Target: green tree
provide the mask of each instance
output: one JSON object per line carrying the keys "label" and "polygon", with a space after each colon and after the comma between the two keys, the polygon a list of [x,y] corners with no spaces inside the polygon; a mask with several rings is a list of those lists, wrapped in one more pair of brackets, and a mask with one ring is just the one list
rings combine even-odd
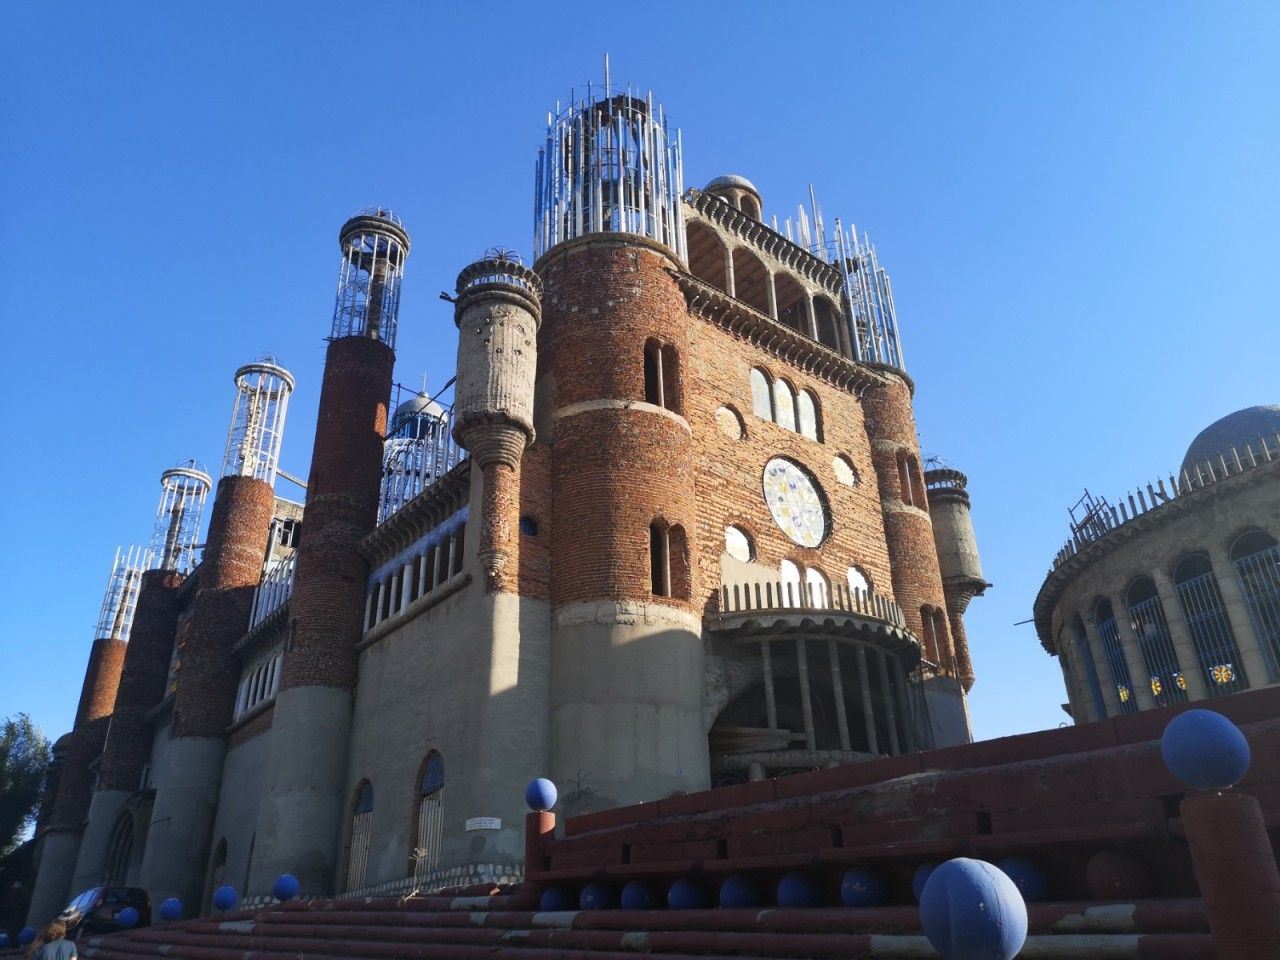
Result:
{"label": "green tree", "polygon": [[19,714],[5,719],[0,730],[0,856],[7,855],[19,845],[28,827],[33,823],[44,787],[50,752],[49,742],[26,714]]}

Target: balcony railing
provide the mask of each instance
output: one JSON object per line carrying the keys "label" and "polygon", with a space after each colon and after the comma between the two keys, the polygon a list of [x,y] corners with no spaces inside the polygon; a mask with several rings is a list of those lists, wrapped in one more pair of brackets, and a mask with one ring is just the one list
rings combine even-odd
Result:
{"label": "balcony railing", "polygon": [[752,582],[721,586],[720,597],[720,614],[735,614],[747,612],[781,612],[798,610],[835,611],[854,614],[871,619],[879,620],[905,629],[906,623],[902,610],[895,602],[873,592],[853,589],[838,583],[832,587],[822,584],[777,581],[773,582]]}

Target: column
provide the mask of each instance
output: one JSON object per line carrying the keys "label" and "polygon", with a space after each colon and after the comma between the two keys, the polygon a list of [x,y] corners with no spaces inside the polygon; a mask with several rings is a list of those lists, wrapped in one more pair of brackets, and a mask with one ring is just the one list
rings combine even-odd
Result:
{"label": "column", "polygon": [[736,297],[736,282],[733,263],[732,250],[729,248],[725,248],[725,269],[726,293],[731,297]]}
{"label": "column", "polygon": [[806,646],[802,637],[795,640],[797,659],[798,678],[800,687],[802,712],[806,745],[809,750],[816,750],[816,741],[813,720]]}
{"label": "column", "polygon": [[878,676],[880,681],[885,709],[890,751],[895,756],[901,752],[897,728],[893,694],[890,685],[886,657],[883,651],[876,651]]}
{"label": "column", "polygon": [[900,697],[899,707],[902,720],[902,728],[905,734],[903,746],[904,751],[912,751],[916,749],[916,731],[914,725],[914,717],[910,708],[908,683],[904,667],[900,659],[895,655],[891,660],[893,671],[893,675]]}
{"label": "column", "polygon": [[401,576],[401,609],[402,611],[410,605],[412,593],[413,579],[412,562],[405,564],[402,569]]}
{"label": "column", "polygon": [[1270,675],[1248,612],[1247,603],[1236,577],[1236,573],[1225,548],[1218,544],[1210,545],[1208,553],[1223,601],[1227,617],[1236,639],[1237,645],[1251,688],[1268,683]]}
{"label": "column", "polygon": [[816,316],[811,293],[807,289],[803,300],[805,315],[806,332],[808,336],[815,341],[819,340],[816,324]]}
{"label": "column", "polygon": [[1190,700],[1206,699],[1208,695],[1203,679],[1198,656],[1171,578],[1163,569],[1152,570],[1151,575],[1156,586],[1161,608],[1167,624],[1171,641],[1187,686],[1187,694]]}
{"label": "column", "polygon": [[869,675],[865,647],[860,642],[855,647],[864,722],[866,733],[868,753],[880,754],[874,716],[872,697],[869,681]]}
{"label": "column", "polygon": [[772,730],[777,729],[777,713],[774,680],[771,659],[771,649],[769,640],[762,640],[760,644],[762,661],[762,667],[768,728]]}
{"label": "column", "polygon": [[778,318],[778,312],[776,296],[776,291],[773,273],[766,271],[766,292],[768,311],[770,317],[776,321]]}
{"label": "column", "polygon": [[1119,594],[1112,594],[1110,598],[1121,645],[1133,684],[1133,693],[1139,710],[1152,709],[1156,704],[1150,686],[1150,674],[1140,648],[1138,639],[1131,626],[1128,608]]}
{"label": "column", "polygon": [[831,666],[833,691],[835,699],[836,713],[839,737],[842,750],[849,751],[851,747],[841,670],[837,640],[831,639],[828,643],[828,649]]}
{"label": "column", "polygon": [[[1120,705],[1115,681],[1108,666],[1102,641],[1091,618],[1081,618],[1088,638],[1096,672],[1101,686],[1106,716],[1113,717],[1119,714]],[[1074,624],[1069,629],[1074,630]]]}

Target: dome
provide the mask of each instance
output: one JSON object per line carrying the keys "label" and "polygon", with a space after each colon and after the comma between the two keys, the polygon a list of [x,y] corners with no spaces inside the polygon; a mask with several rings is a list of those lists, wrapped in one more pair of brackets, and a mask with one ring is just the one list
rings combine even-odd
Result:
{"label": "dome", "polygon": [[1280,430],[1280,405],[1272,404],[1248,407],[1230,414],[1216,421],[1198,434],[1189,447],[1182,463],[1181,470],[1194,476],[1195,467],[1211,460],[1216,463],[1219,454],[1228,457],[1233,446],[1243,454],[1247,444],[1253,446],[1255,452],[1259,452],[1259,439],[1266,438],[1269,444]]}
{"label": "dome", "polygon": [[715,178],[706,185],[703,192],[713,192],[723,189],[741,189],[748,190],[758,198],[760,194],[756,187],[744,177],[737,175],[724,175]]}
{"label": "dome", "polygon": [[423,420],[441,421],[445,419],[447,412],[424,392],[398,405],[392,418],[393,436],[420,438],[424,436],[429,425]]}

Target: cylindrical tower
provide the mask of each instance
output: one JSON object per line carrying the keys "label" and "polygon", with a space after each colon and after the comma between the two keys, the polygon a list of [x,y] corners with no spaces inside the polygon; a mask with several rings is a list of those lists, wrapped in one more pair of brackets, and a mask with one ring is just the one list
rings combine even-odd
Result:
{"label": "cylindrical tower", "polygon": [[191,459],[161,473],[161,491],[149,553],[156,568],[143,572],[118,690],[100,766],[97,789],[93,795],[72,885],[77,890],[111,879],[104,876],[106,858],[119,813],[130,795],[141,788],[142,772],[150,754],[151,736],[144,715],[163,699],[179,608],[176,592],[194,565],[194,552],[211,478]]}
{"label": "cylindrical tower", "polygon": [[456,465],[460,454],[450,435],[448,414],[443,407],[429,396],[424,388],[422,392],[397,406],[388,428],[389,433],[384,445],[382,482],[378,518],[379,522],[384,521]]}
{"label": "cylindrical tower", "polygon": [[[231,649],[248,627],[254,591],[261,578],[274,510],[274,480],[293,376],[271,360],[244,365],[235,374],[236,391],[221,478],[218,483],[190,617],[190,629],[175,679],[170,742],[161,767],[155,771],[156,794],[140,880],[155,900],[175,896],[193,904],[200,898],[226,746],[225,733],[232,720],[240,667]],[[175,579],[158,578],[156,604],[150,612],[157,636],[147,638],[156,662],[149,662],[140,681],[148,689],[163,682],[173,633],[166,642],[158,636],[178,615],[171,607]],[[190,482],[198,487],[198,477],[169,477],[170,484]],[[174,552],[174,562],[181,561],[183,550]],[[119,784],[131,764],[125,762]]]}
{"label": "cylindrical tower", "polygon": [[395,215],[378,207],[351,218],[340,230],[342,259],[336,305],[322,383],[305,512],[306,532],[296,554],[295,587],[290,601],[289,638],[274,713],[269,765],[265,774],[250,889],[266,891],[279,873],[292,872],[299,878],[304,893],[330,892],[340,826],[357,655],[369,567],[357,546],[377,524],[401,279],[410,239]]}
{"label": "cylindrical tower", "polygon": [[[539,380],[549,391],[555,510],[551,541],[552,654],[551,745],[553,775],[560,783],[580,783],[574,810],[644,801],[708,786],[709,760],[703,713],[704,670],[701,613],[695,602],[693,443],[682,396],[691,325],[687,304],[672,276],[672,266],[683,268],[679,204],[661,199],[681,178],[678,135],[673,139],[652,100],[614,94],[606,85],[601,100],[575,102],[554,120],[539,171],[554,165],[554,177],[540,180],[538,232],[546,251],[535,267],[545,283],[545,314],[539,345]],[[642,151],[629,146],[637,131],[647,145]]]}
{"label": "cylindrical tower", "polygon": [[60,772],[55,804],[42,845],[40,866],[29,911],[29,922],[37,926],[49,920],[66,906],[94,786],[93,764],[101,755],[115,701],[126,647],[149,551],[137,546],[116,553],[101,609],[96,634],[90,652],[73,729],[67,742],[66,757]]}
{"label": "cylindrical tower", "polygon": [[459,334],[453,432],[482,473],[482,515],[478,554],[490,593],[502,588],[509,569],[514,576],[516,561],[521,455],[534,439],[533,404],[537,357],[536,337],[541,321],[541,279],[510,255],[495,251],[464,269],[457,278],[455,316]]}
{"label": "cylindrical tower", "polygon": [[973,687],[974,675],[963,620],[969,601],[990,586],[984,579],[970,511],[970,498],[966,488],[967,476],[954,469],[940,468],[924,472],[928,501],[946,604],[947,613],[955,650],[957,673],[966,691]]}

